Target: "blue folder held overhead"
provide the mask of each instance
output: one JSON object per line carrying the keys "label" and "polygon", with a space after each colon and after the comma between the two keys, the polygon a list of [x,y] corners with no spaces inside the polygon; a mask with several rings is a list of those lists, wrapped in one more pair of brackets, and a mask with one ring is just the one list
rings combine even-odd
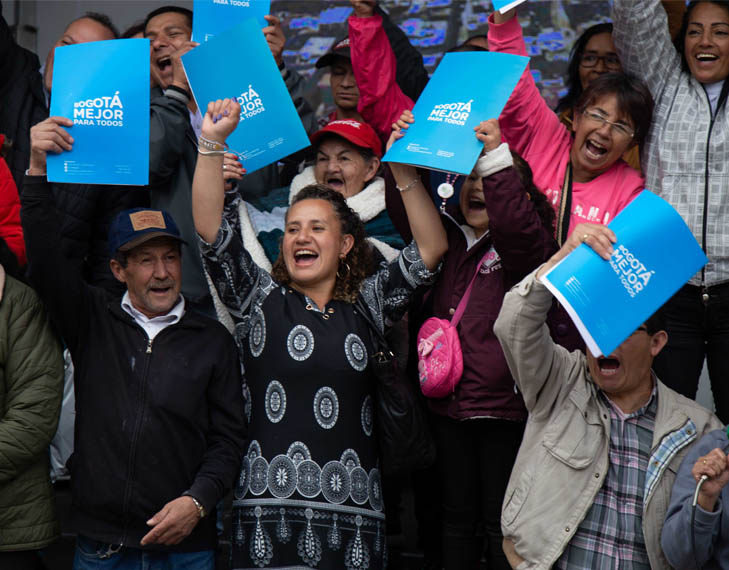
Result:
{"label": "blue folder held overhead", "polygon": [[526,0],[492,0],[492,4],[494,11],[498,11],[503,14],[509,10],[516,7]]}
{"label": "blue folder held overhead", "polygon": [[652,192],[645,190],[617,215],[608,226],[617,236],[613,254],[609,261],[602,259],[589,246],[582,244],[540,278],[543,283],[565,307],[594,356],[609,355],[700,269],[709,261],[688,227],[673,207]]}
{"label": "blue folder held overhead", "polygon": [[50,115],[66,117],[74,121],[74,126],[67,129],[75,140],[71,151],[47,155],[47,179],[53,182],[118,185],[147,185],[149,172],[150,46],[149,39],[127,39],[92,42],[59,47],[55,51]]}
{"label": "blue folder held overhead", "polygon": [[310,142],[280,72],[258,23],[255,19],[249,19],[218,35],[182,56],[183,65],[192,91],[201,113],[205,114],[209,101],[236,96],[241,106],[240,123],[227,140],[229,147],[243,156],[243,165],[250,173],[308,146]]}
{"label": "blue folder held overhead", "polygon": [[268,25],[263,15],[270,14],[270,0],[193,0],[193,25],[192,40],[201,43],[207,42],[210,38],[235,26],[242,21],[252,18],[256,19],[262,28]]}
{"label": "blue folder held overhead", "polygon": [[474,128],[482,121],[498,117],[527,65],[529,58],[510,54],[489,52],[446,53],[412,110],[416,120],[403,138],[395,142],[382,161],[410,164],[432,169],[469,175],[483,147],[475,135]]}

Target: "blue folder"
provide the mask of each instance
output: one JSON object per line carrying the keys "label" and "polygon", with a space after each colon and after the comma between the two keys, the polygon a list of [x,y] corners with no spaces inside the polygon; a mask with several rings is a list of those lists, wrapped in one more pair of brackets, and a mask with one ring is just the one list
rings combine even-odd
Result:
{"label": "blue folder", "polygon": [[93,42],[57,47],[55,51],[50,115],[66,117],[74,121],[74,126],[68,129],[75,141],[71,151],[47,155],[47,179],[53,182],[118,185],[147,185],[149,172],[150,47],[149,39],[126,39]]}
{"label": "blue folder", "polygon": [[511,9],[516,7],[526,0],[492,0],[492,4],[494,11],[498,11],[504,13]]}
{"label": "blue folder", "polygon": [[645,189],[607,225],[616,235],[618,241],[614,246],[614,253],[609,261],[602,259],[589,246],[582,244],[540,278],[567,310],[594,356],[609,355],[698,271],[706,264],[708,260],[692,233],[676,210],[660,197]]}
{"label": "blue folder", "polygon": [[308,146],[310,142],[280,72],[258,23],[255,19],[249,19],[218,35],[182,56],[183,65],[194,97],[203,116],[210,101],[236,96],[242,107],[239,125],[227,140],[229,147],[243,156],[243,165],[250,173]]}
{"label": "blue folder", "polygon": [[489,52],[459,52],[445,55],[415,105],[413,112],[415,121],[403,138],[395,142],[383,158],[387,162],[396,162],[467,175],[471,172],[483,147],[475,135],[474,128],[482,121],[498,117],[527,65],[529,58],[510,54]]}
{"label": "blue folder", "polygon": [[193,23],[192,40],[203,44],[214,36],[233,27],[243,21],[254,17],[262,28],[268,25],[263,15],[270,14],[270,0],[193,0]]}

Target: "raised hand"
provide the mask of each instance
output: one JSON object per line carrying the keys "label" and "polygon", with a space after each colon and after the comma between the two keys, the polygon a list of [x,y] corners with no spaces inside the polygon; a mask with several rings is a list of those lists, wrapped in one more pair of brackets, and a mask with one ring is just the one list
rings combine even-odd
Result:
{"label": "raised hand", "polygon": [[410,110],[404,110],[398,120],[391,125],[393,130],[389,139],[386,145],[386,151],[389,151],[393,143],[403,137],[409,127],[414,121],[414,116]]}
{"label": "raised hand", "polygon": [[710,512],[714,510],[714,506],[723,488],[729,481],[729,458],[720,448],[715,448],[706,455],[698,458],[692,469],[692,474],[695,480],[699,481],[704,474],[709,478],[703,484],[699,493],[698,504],[705,510]]}
{"label": "raised hand", "polygon": [[491,119],[486,121],[482,121],[479,125],[474,128],[478,140],[484,143],[484,152],[488,152],[496,149],[501,143],[501,133],[498,121],[497,119]]}
{"label": "raised hand", "polygon": [[262,30],[276,63],[280,66],[283,61],[282,56],[286,40],[279,18],[273,15],[267,15],[263,17],[270,25],[263,28]]}
{"label": "raised hand", "polygon": [[574,228],[572,232],[559,250],[541,267],[535,276],[538,278],[564,258],[582,243],[586,244],[605,260],[609,260],[613,252],[613,244],[617,242],[617,238],[612,230],[605,226],[599,224],[581,223]]}
{"label": "raised hand", "polygon": [[46,156],[48,152],[59,154],[64,151],[70,151],[74,142],[73,138],[63,127],[73,127],[73,120],[64,117],[52,116],[37,124],[31,128],[30,132],[31,152],[29,170],[30,175],[46,175]]}
{"label": "raised hand", "polygon": [[188,91],[190,90],[186,75],[181,60],[181,56],[200,45],[197,42],[187,41],[177,50],[170,56],[173,74],[172,81],[172,85],[182,88]]}
{"label": "raised hand", "polygon": [[227,138],[235,129],[239,123],[240,111],[240,106],[238,102],[235,98],[227,98],[210,102],[204,117],[201,132],[202,136],[209,140],[224,144]]}

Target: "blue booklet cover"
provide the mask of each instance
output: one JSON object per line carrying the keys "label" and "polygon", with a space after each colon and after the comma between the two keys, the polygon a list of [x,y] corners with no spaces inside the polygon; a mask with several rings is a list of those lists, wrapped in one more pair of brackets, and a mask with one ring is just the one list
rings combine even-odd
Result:
{"label": "blue booklet cover", "polygon": [[201,43],[207,42],[210,38],[235,26],[245,19],[256,18],[261,28],[268,25],[263,16],[270,14],[270,0],[193,0],[193,23],[192,40]]}
{"label": "blue booklet cover", "polygon": [[150,44],[149,39],[125,39],[76,44],[56,48],[53,72],[53,89],[50,108],[50,116],[62,116],[73,120],[74,126],[68,129],[75,141],[71,151],[47,155],[47,179],[52,182],[119,185],[147,185],[149,172]]}
{"label": "blue booklet cover", "polygon": [[492,3],[494,11],[498,11],[503,14],[509,10],[516,7],[526,0],[492,0]]}
{"label": "blue booklet cover", "polygon": [[432,169],[463,174],[470,174],[484,145],[476,137],[473,129],[482,121],[498,117],[527,65],[529,58],[505,53],[485,52],[446,53],[412,110],[416,120],[403,138],[395,142],[382,161],[405,163]]}
{"label": "blue booklet cover", "polygon": [[[240,123],[227,140],[229,147],[243,156],[243,167],[250,173],[308,146],[310,142],[280,72],[258,23],[253,19],[249,19],[218,35],[182,56],[183,65],[192,91],[201,113],[205,113],[209,102],[235,95],[241,105]],[[231,69],[231,54],[245,54],[245,65],[236,65]]]}
{"label": "blue booklet cover", "polygon": [[544,275],[540,279],[565,307],[593,355],[609,355],[698,271],[705,265],[708,260],[690,230],[676,210],[661,198],[645,189],[607,225],[616,235],[617,239],[611,259],[607,261],[598,256],[588,245],[582,244]]}

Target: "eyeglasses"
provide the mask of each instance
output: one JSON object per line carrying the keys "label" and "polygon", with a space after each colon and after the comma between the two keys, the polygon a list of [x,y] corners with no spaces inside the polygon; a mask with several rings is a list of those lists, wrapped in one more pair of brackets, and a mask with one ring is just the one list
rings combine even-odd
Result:
{"label": "eyeglasses", "polygon": [[600,114],[594,111],[586,110],[581,112],[584,117],[593,123],[602,127],[606,124],[610,125],[612,131],[618,136],[626,138],[631,138],[635,135],[634,131],[622,123],[610,121]]}
{"label": "eyeglasses", "polygon": [[582,55],[580,59],[580,66],[587,68],[591,68],[597,65],[598,61],[602,60],[604,65],[608,70],[615,71],[619,71],[621,68],[621,63],[617,55],[610,55],[602,56],[587,53]]}

